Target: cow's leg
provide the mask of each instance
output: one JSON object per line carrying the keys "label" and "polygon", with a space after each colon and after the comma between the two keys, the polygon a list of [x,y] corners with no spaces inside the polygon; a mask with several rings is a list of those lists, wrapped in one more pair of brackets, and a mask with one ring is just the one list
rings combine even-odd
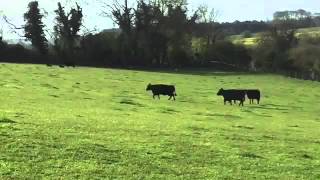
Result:
{"label": "cow's leg", "polygon": [[158,99],[160,100],[160,95],[158,95]]}
{"label": "cow's leg", "polygon": [[176,100],[175,95],[173,95],[173,98],[175,102]]}
{"label": "cow's leg", "polygon": [[172,95],[171,97],[170,95],[168,100],[171,100],[172,99]]}
{"label": "cow's leg", "polygon": [[224,100],[224,105],[226,105],[226,100]]}
{"label": "cow's leg", "polygon": [[257,103],[260,104],[260,99],[257,99]]}
{"label": "cow's leg", "polygon": [[153,99],[155,99],[155,95],[153,95]]}
{"label": "cow's leg", "polygon": [[231,106],[232,104],[233,106],[232,100],[229,101]]}

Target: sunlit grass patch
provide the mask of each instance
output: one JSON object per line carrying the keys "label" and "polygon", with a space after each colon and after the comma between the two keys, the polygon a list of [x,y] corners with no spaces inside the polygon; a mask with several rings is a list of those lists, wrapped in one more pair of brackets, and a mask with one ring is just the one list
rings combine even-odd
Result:
{"label": "sunlit grass patch", "polygon": [[[5,64],[0,66],[0,74],[4,78],[0,84],[0,110],[0,179],[60,179],[187,179],[320,179],[319,166],[320,138],[319,98],[320,84],[316,82],[288,79],[280,76],[264,74],[229,73],[204,71],[153,72],[87,68],[66,69],[36,65],[25,65]],[[222,97],[215,95],[220,88],[259,88],[262,93],[261,105],[250,105],[247,100],[244,107],[224,105]],[[176,101],[167,101],[168,97],[155,98],[145,89],[148,83],[175,84],[178,95]]]}

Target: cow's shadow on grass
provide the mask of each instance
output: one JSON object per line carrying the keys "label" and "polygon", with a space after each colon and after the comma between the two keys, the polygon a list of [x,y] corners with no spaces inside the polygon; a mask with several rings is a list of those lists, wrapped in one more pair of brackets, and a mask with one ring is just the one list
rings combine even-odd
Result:
{"label": "cow's shadow on grass", "polygon": [[273,116],[272,115],[262,114],[255,112],[249,109],[247,109],[245,110],[241,111],[244,112],[251,114],[250,115],[260,116],[258,117],[272,118]]}
{"label": "cow's shadow on grass", "polygon": [[272,110],[281,111],[288,111],[292,109],[301,109],[301,107],[295,106],[278,105],[274,104],[259,104],[261,105],[252,106],[249,108],[256,109]]}
{"label": "cow's shadow on grass", "polygon": [[272,110],[285,111],[290,110],[286,108],[268,107],[270,106],[256,106],[251,108],[256,109]]}
{"label": "cow's shadow on grass", "polygon": [[234,120],[238,120],[242,119],[242,117],[237,115],[226,114],[212,113],[205,113],[200,112],[193,114],[197,116],[202,116],[208,118],[215,118],[213,117],[217,118],[218,117],[219,119]]}

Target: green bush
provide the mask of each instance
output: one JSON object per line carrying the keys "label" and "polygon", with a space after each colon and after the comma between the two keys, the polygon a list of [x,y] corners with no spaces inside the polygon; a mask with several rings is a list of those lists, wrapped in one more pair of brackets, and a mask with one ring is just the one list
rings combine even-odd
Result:
{"label": "green bush", "polygon": [[241,34],[243,37],[244,38],[251,38],[252,37],[252,33],[249,31],[245,31]]}

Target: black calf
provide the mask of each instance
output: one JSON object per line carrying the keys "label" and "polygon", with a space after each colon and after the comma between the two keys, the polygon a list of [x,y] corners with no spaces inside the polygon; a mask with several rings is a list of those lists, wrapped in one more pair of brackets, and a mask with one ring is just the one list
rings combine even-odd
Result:
{"label": "black calf", "polygon": [[260,90],[246,90],[246,92],[247,96],[250,101],[250,104],[253,104],[255,99],[259,105],[261,96]]}

